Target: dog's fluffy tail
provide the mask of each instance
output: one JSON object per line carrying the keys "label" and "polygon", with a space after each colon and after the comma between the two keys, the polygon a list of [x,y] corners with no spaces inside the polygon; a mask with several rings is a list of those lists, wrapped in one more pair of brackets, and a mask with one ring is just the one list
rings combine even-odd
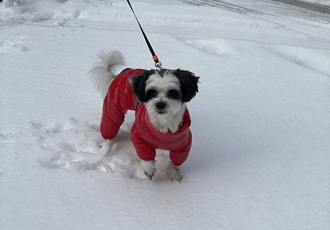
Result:
{"label": "dog's fluffy tail", "polygon": [[125,62],[123,54],[118,50],[112,50],[109,52],[105,51],[101,51],[101,52],[98,56],[101,60],[101,62],[99,62],[95,63],[93,67],[89,72],[91,75],[91,79],[97,91],[101,93],[102,98],[104,98],[112,81],[116,76],[116,68],[120,66],[125,64]]}

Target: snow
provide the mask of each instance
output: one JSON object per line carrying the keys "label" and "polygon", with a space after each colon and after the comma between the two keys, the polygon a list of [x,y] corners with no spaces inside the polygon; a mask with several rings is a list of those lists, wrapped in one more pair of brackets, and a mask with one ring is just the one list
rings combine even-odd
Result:
{"label": "snow", "polygon": [[[330,223],[330,154],[330,32],[329,15],[316,12],[307,12],[295,7],[268,1],[194,1],[160,1],[146,0],[132,1],[133,6],[156,52],[166,68],[180,68],[190,70],[200,77],[199,93],[188,105],[192,120],[193,145],[189,158],[182,166],[183,179],[181,184],[167,181],[164,174],[169,159],[166,151],[158,151],[156,177],[150,182],[143,173],[129,137],[129,131],[134,121],[134,114],[129,112],[117,138],[111,141],[103,139],[99,133],[102,100],[93,88],[88,72],[97,59],[96,54],[101,50],[120,49],[126,57],[127,67],[153,69],[152,59],[126,1],[113,0],[109,1],[70,0],[66,1],[21,1],[5,0],[0,7],[0,230],[25,229],[264,229],[329,229]],[[328,1],[313,1],[326,5]]]}
{"label": "snow", "polygon": [[330,6],[330,1],[328,0],[316,0],[318,1],[312,0],[304,0],[305,2],[314,3],[322,5]]}

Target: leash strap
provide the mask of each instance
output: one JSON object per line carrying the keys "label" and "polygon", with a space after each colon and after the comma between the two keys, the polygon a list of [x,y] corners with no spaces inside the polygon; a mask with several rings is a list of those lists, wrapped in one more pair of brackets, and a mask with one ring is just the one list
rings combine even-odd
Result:
{"label": "leash strap", "polygon": [[162,69],[162,64],[159,60],[157,55],[155,53],[145,33],[137,17],[129,0],[127,0],[127,2],[129,5],[139,26],[142,33],[149,49],[152,55],[152,57],[155,63],[155,66],[160,69]]}

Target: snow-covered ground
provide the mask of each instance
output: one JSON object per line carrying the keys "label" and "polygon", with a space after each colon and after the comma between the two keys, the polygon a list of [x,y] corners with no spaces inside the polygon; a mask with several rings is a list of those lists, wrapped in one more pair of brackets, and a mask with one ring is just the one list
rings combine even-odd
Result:
{"label": "snow-covered ground", "polygon": [[301,0],[299,1],[306,2],[316,4],[325,5],[326,6],[330,6],[330,1],[328,0]]}
{"label": "snow-covered ground", "polygon": [[330,30],[329,15],[305,10],[271,1],[175,1],[137,0],[131,1],[137,14],[165,68],[177,68],[188,69],[200,77],[200,92],[188,105],[192,119],[193,146],[189,158],[182,166],[184,177],[181,184],[168,182],[164,177],[164,169],[168,162],[167,151],[159,151],[157,157],[157,170],[154,180],[150,181],[143,174],[133,147],[129,139],[129,131],[134,119],[134,113],[129,113],[118,137],[111,141],[102,139],[99,130],[102,100],[92,87],[88,72],[97,59],[96,55],[100,50],[118,48],[126,55],[127,67],[153,68],[152,59],[126,1],[115,0],[21,1],[5,0],[0,5],[0,230],[73,229],[85,230],[96,229],[216,229],[291,230],[330,229]]}

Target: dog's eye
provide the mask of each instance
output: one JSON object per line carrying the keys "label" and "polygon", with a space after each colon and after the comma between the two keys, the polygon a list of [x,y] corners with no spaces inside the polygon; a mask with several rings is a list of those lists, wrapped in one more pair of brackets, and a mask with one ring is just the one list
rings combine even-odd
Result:
{"label": "dog's eye", "polygon": [[157,91],[153,89],[151,89],[147,91],[147,95],[146,95],[148,99],[153,98],[157,96]]}
{"label": "dog's eye", "polygon": [[168,97],[175,99],[180,99],[181,95],[180,91],[176,90],[169,90],[167,94]]}

